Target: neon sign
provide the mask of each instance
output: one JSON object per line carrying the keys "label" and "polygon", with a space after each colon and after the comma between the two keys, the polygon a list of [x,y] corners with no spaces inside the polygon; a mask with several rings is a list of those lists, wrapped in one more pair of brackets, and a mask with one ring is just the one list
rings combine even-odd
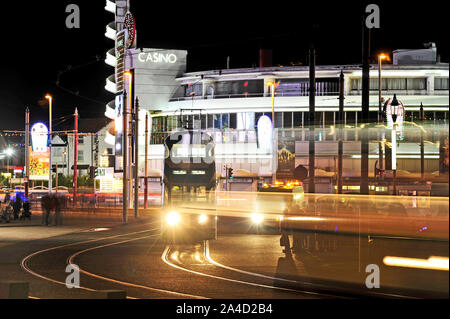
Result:
{"label": "neon sign", "polygon": [[38,153],[42,153],[47,152],[48,134],[48,128],[42,123],[37,123],[32,126],[31,130],[31,134],[33,151]]}
{"label": "neon sign", "polygon": [[268,116],[264,115],[259,118],[258,123],[258,135],[259,149],[263,150],[268,151],[272,149],[272,122],[270,118]]}
{"label": "neon sign", "polygon": [[172,53],[168,54],[170,53],[165,54],[157,52],[153,52],[151,53],[140,53],[138,56],[139,61],[143,63],[147,62],[158,63],[166,63],[173,64],[177,62],[177,56]]}

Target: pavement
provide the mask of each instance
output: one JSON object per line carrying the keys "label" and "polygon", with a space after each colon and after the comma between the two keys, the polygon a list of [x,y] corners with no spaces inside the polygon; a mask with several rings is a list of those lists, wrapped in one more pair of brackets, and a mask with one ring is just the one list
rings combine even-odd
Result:
{"label": "pavement", "polygon": [[[98,214],[79,212],[66,212],[63,216],[63,224],[55,226],[51,220],[51,225],[47,226],[42,224],[42,212],[33,213],[31,220],[14,220],[9,223],[0,223],[0,247],[28,241],[44,239],[84,231],[91,230],[100,227],[113,227],[122,224],[122,215],[117,213],[109,214],[102,213]],[[129,222],[133,223],[134,217],[129,216]]]}

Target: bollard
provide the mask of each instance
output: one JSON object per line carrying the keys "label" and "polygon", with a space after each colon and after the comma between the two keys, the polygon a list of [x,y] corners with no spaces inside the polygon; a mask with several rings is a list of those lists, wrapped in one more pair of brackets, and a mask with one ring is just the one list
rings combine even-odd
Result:
{"label": "bollard", "polygon": [[28,299],[29,297],[29,283],[27,282],[9,281],[4,281],[0,282],[0,299]]}
{"label": "bollard", "polygon": [[98,291],[96,294],[97,299],[125,299],[127,298],[127,294],[126,291],[120,290],[101,290],[103,291]]}

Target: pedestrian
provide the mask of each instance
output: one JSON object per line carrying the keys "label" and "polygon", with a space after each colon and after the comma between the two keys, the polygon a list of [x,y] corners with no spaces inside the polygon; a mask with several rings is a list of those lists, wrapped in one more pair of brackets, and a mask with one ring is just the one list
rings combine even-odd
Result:
{"label": "pedestrian", "polygon": [[59,225],[57,224],[61,224],[61,197],[57,196],[54,196],[53,199],[53,207],[55,211],[54,216],[54,225],[57,226]]}
{"label": "pedestrian", "polygon": [[49,224],[50,214],[52,207],[52,200],[50,196],[51,195],[44,195],[41,200],[41,203],[43,215],[43,225],[44,223],[47,227]]}
{"label": "pedestrian", "polygon": [[16,198],[13,204],[13,212],[14,220],[18,220],[19,218],[20,211],[22,208],[22,200],[20,196],[18,195],[16,195]]}
{"label": "pedestrian", "polygon": [[4,198],[4,202],[2,203],[9,203],[10,199],[10,194],[7,192]]}
{"label": "pedestrian", "polygon": [[21,216],[20,219],[24,219],[22,220],[29,218],[27,219],[31,220],[31,206],[29,201],[25,201],[23,204],[23,211]]}

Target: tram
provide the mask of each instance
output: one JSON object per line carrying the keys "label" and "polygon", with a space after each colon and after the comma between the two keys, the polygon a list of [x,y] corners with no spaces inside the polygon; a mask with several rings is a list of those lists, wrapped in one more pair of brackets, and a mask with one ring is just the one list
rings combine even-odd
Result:
{"label": "tram", "polygon": [[217,186],[213,138],[208,134],[199,130],[189,129],[172,133],[164,141],[166,152],[164,164],[164,202],[161,232],[163,242],[167,244],[191,244],[200,243],[205,240],[212,240],[217,238],[217,218],[215,209],[216,197],[216,184]]}

